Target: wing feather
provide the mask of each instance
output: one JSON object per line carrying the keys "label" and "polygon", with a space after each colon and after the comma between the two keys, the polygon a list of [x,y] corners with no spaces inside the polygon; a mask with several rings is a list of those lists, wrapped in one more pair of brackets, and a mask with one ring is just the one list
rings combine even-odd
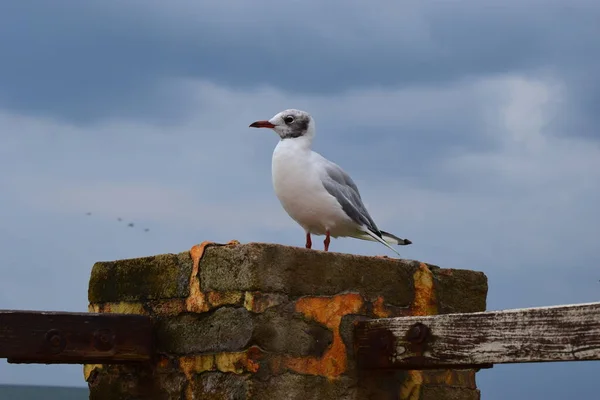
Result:
{"label": "wing feather", "polygon": [[325,163],[324,174],[322,181],[323,185],[328,192],[337,199],[345,213],[355,222],[360,225],[365,227],[376,235],[381,238],[381,233],[365,207],[362,201],[358,188],[350,176],[340,167],[336,164],[323,158]]}

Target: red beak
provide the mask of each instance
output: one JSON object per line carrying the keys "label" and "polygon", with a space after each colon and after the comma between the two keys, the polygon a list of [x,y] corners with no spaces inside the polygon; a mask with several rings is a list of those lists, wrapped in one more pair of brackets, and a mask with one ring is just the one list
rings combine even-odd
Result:
{"label": "red beak", "polygon": [[268,121],[264,120],[262,121],[257,121],[249,125],[249,127],[260,128],[273,128],[276,126],[271,123]]}

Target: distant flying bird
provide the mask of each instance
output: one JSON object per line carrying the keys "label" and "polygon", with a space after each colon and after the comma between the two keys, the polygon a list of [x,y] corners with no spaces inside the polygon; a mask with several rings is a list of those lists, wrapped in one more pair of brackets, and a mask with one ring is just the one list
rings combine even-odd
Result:
{"label": "distant flying bird", "polygon": [[91,212],[87,212],[86,215],[90,216],[92,213]]}
{"label": "distant flying bird", "polygon": [[120,217],[116,219],[120,222],[122,221],[122,218],[121,219]]}
{"label": "distant flying bird", "polygon": [[277,114],[269,120],[256,121],[249,127],[273,129],[281,138],[273,153],[272,164],[272,179],[275,192],[285,210],[306,232],[306,248],[312,248],[311,234],[325,235],[324,250],[328,251],[331,237],[352,237],[364,240],[378,241],[399,255],[389,244],[410,245],[411,241],[380,230],[372,219],[362,201],[358,188],[349,175],[337,165],[311,150],[312,141],[315,134],[315,124],[311,115],[306,112],[294,109],[288,109]]}
{"label": "distant flying bird", "polygon": [[147,232],[151,229],[148,228],[145,228],[144,231]]}
{"label": "distant flying bird", "polygon": [[129,222],[128,227],[134,227],[134,223],[130,223]]}

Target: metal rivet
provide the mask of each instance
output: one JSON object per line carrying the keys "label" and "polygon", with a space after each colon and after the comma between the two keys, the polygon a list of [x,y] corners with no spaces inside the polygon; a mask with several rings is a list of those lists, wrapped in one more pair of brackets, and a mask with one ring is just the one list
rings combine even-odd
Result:
{"label": "metal rivet", "polygon": [[52,354],[57,354],[63,351],[66,346],[66,340],[64,336],[60,330],[56,329],[52,329],[47,331],[45,335],[46,345],[46,349]]}
{"label": "metal rivet", "polygon": [[410,343],[416,344],[423,343],[427,338],[430,332],[429,328],[425,325],[421,323],[416,323],[407,331],[406,338]]}
{"label": "metal rivet", "polygon": [[101,329],[94,332],[93,341],[94,346],[97,350],[104,351],[108,351],[114,347],[114,339],[115,339],[113,331],[109,329]]}

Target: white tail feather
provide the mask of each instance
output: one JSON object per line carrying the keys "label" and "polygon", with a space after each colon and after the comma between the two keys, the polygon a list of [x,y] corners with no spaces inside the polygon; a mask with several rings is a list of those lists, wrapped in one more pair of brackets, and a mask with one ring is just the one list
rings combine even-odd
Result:
{"label": "white tail feather", "polygon": [[[365,232],[372,240],[377,241],[384,245],[394,252],[399,256],[401,256],[399,252],[394,249],[389,245],[387,241],[381,238],[374,233],[367,229],[366,228]],[[398,243],[398,240],[394,240],[395,243]]]}

